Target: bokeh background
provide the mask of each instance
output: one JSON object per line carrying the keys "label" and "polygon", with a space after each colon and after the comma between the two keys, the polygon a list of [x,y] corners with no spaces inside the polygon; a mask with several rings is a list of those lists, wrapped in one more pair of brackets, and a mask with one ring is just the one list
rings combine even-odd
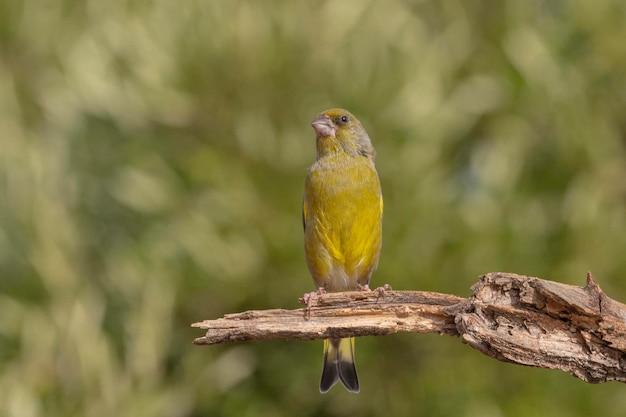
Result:
{"label": "bokeh background", "polygon": [[314,133],[309,124],[317,113],[329,107],[346,107],[362,120],[378,151],[377,165],[385,197],[384,242],[380,264],[372,284],[390,283],[396,289],[421,289],[467,296],[478,275],[492,271],[510,271],[583,286],[588,269],[609,296],[626,301],[626,1],[360,1],[114,0],[0,1],[0,415],[12,417],[57,416],[544,416],[623,416],[626,409],[626,386],[616,383],[589,385],[561,372],[515,366],[490,360],[454,338],[409,334],[357,339],[357,363],[363,391],[357,397],[337,387],[324,397],[318,393],[322,343],[277,341],[200,348],[190,342],[202,334],[189,323],[249,309],[298,308],[297,297],[314,288],[303,259],[300,207],[304,173],[315,157]]}

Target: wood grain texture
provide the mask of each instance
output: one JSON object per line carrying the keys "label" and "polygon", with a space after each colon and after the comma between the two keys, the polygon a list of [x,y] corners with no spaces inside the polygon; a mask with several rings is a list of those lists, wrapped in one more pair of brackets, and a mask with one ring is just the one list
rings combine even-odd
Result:
{"label": "wood grain texture", "polygon": [[191,326],[206,330],[205,336],[195,339],[194,344],[209,345],[252,340],[285,339],[296,340],[324,339],[330,337],[369,336],[387,335],[400,332],[431,333],[460,336],[461,340],[486,355],[502,361],[524,365],[565,371],[587,382],[598,383],[612,380],[626,382],[626,306],[606,296],[589,273],[584,288],[511,273],[494,272],[483,275],[472,288],[473,294],[468,299],[452,295],[419,291],[388,291],[382,296],[375,292],[353,292],[329,293],[313,297],[309,318],[306,308],[292,310],[276,309],[229,314],[220,319],[197,322]]}

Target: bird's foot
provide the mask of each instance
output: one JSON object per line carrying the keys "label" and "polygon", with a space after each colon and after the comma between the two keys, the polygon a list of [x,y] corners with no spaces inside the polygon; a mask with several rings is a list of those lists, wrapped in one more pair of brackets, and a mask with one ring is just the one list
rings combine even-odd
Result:
{"label": "bird's foot", "polygon": [[386,291],[388,291],[392,290],[392,287],[388,284],[384,284],[384,285],[373,290],[370,289],[368,284],[362,285],[358,284],[358,289],[361,291],[372,291],[376,293],[377,294],[377,298],[384,297]]}
{"label": "bird's foot", "polygon": [[303,296],[303,299],[306,305],[305,313],[305,317],[308,321],[309,320],[311,316],[311,312],[312,302],[314,296],[318,296],[326,293],[325,288],[321,287],[316,290],[318,291],[305,293]]}

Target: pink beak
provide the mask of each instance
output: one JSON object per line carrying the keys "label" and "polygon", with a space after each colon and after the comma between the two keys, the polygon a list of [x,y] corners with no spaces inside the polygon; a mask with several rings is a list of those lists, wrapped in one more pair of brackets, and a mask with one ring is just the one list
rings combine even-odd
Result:
{"label": "pink beak", "polygon": [[329,136],[335,138],[336,127],[329,118],[325,115],[321,115],[315,119],[311,124],[316,133],[317,137],[327,137]]}

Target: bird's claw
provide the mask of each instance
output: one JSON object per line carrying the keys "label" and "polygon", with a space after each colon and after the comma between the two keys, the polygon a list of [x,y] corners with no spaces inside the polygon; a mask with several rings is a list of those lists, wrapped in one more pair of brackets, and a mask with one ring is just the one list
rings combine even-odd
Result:
{"label": "bird's claw", "polygon": [[392,290],[392,287],[388,284],[384,284],[384,285],[373,290],[370,289],[368,284],[362,285],[359,284],[358,287],[359,291],[372,291],[376,293],[377,294],[377,298],[384,297],[386,291],[388,291]]}
{"label": "bird's claw", "polygon": [[384,285],[373,290],[373,291],[377,293],[378,297],[384,297],[386,291],[388,291],[392,290],[392,287],[388,284],[384,284]]}
{"label": "bird's claw", "polygon": [[306,305],[305,314],[305,320],[309,320],[311,316],[311,310],[313,298],[314,296],[318,296],[323,294],[327,292],[325,290],[323,287],[319,287],[317,291],[305,293],[303,296],[303,299]]}

